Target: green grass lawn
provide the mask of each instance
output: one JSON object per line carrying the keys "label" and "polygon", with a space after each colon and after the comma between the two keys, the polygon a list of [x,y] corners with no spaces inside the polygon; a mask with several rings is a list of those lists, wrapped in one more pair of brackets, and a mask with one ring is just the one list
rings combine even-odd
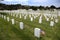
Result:
{"label": "green grass lawn", "polygon": [[[16,19],[15,15],[14,17],[10,15],[6,14],[8,13],[3,13],[3,15],[5,15],[11,19],[13,18],[15,19],[15,24],[13,25],[11,24],[11,20],[8,22],[8,21],[3,19],[3,18],[0,17],[0,40],[60,40],[60,17],[57,18],[59,18],[59,22],[58,23],[54,23],[56,24],[52,27],[50,27],[49,23],[51,22],[47,22],[44,17],[43,15],[43,22],[44,23],[40,24],[38,22],[39,17],[38,17],[32,22],[31,22],[29,17],[28,16],[26,20],[25,21],[23,16],[21,19],[18,17]],[[39,39],[34,36],[34,28],[39,28],[45,31],[46,33],[46,35],[45,36],[41,36]],[[19,27],[19,22],[21,22],[21,20],[24,24],[24,29],[22,31]],[[2,14],[1,12],[0,14]]]}

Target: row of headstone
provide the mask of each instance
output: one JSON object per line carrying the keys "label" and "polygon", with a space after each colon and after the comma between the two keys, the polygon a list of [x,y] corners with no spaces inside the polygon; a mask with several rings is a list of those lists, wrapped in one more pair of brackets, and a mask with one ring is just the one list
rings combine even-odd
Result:
{"label": "row of headstone", "polygon": [[[41,32],[42,31],[38,28],[35,28],[34,31],[34,36],[38,38],[40,38]],[[23,30],[24,28],[24,23],[22,22],[20,22],[20,29]]]}
{"label": "row of headstone", "polygon": [[[58,23],[58,19],[56,19],[54,20],[54,14],[52,15],[52,12],[51,15],[50,14],[48,14],[48,11],[46,16],[48,16],[48,17],[46,17],[46,21],[50,21],[50,18],[51,18],[51,20],[54,20],[55,23]],[[36,19],[37,16],[35,16],[40,14],[33,14],[34,12],[32,14],[29,14],[30,20],[33,21],[34,19]],[[23,15],[25,20],[27,18],[27,16],[26,17],[24,13],[22,15],[20,15],[20,18],[22,18]],[[12,16],[16,15],[17,18],[19,14],[11,13]],[[39,23],[42,23],[42,18],[39,18]],[[43,15],[45,15],[43,14]],[[3,15],[2,16],[3,17]],[[51,16],[52,15],[52,17]],[[50,15],[50,16],[49,15]],[[49,18],[50,17],[50,18]],[[55,17],[56,18],[56,17]]]}
{"label": "row of headstone", "polygon": [[8,17],[5,15],[1,15],[1,17],[5,20],[9,21],[9,17]]}
{"label": "row of headstone", "polygon": [[[42,31],[38,28],[35,28],[34,31],[34,36],[39,38],[40,37],[40,33]],[[21,22],[19,23],[20,29],[24,30],[22,29],[24,29],[24,25],[23,22]],[[2,15],[2,18],[7,19],[8,22],[10,20],[9,17],[5,18],[7,17]],[[54,21],[51,21],[50,22],[50,26],[54,26],[55,22],[54,24]],[[42,16],[40,16],[39,21],[39,23],[42,23]],[[15,20],[13,19],[11,19],[12,24],[15,24]],[[30,16],[32,15],[29,16],[31,21],[33,21],[33,17],[31,17],[35,15]],[[49,18],[47,17],[46,16],[46,20],[49,21]],[[58,19],[55,19],[56,24],[58,21]],[[22,15],[24,16],[24,19],[26,19],[26,16]],[[51,17],[52,20],[53,20],[53,17]],[[18,13],[16,16],[18,17]],[[13,15],[15,14],[10,14]],[[21,14],[20,17],[21,19]]]}
{"label": "row of headstone", "polygon": [[[41,34],[40,30],[41,31],[39,28],[35,28],[34,31],[34,36],[38,38],[40,38],[40,32]],[[24,28],[24,24],[25,23],[21,22],[18,24],[20,25],[20,29],[23,30]],[[8,22],[10,20],[8,16],[7,18],[4,14],[4,19],[7,19]],[[15,24],[14,19],[11,19],[12,24]],[[2,16],[3,18],[3,15]],[[32,20],[32,19],[31,18],[31,20]]]}
{"label": "row of headstone", "polygon": [[[27,16],[28,14],[20,14],[22,13],[18,14],[11,13],[11,14],[9,15],[18,17],[19,14],[19,18],[22,18],[23,15],[24,19],[27,19]],[[35,17],[38,17],[38,13],[37,15],[35,14],[29,14],[30,21],[31,20],[32,21],[37,18]],[[35,16],[34,17],[34,15],[35,15]]]}
{"label": "row of headstone", "polygon": [[[56,14],[52,14],[50,16],[49,15],[48,16],[46,14],[44,14],[44,17],[45,17],[46,21],[50,21],[50,26],[54,26],[55,23],[58,23],[59,19],[58,19],[58,16]],[[51,21],[50,20],[51,20]]]}
{"label": "row of headstone", "polygon": [[[40,16],[39,21],[39,23],[42,23],[42,16]],[[33,21],[33,16],[32,18],[31,13],[29,16],[31,21]],[[46,16],[46,21],[49,21],[49,18],[47,17]],[[50,26],[54,24],[55,23],[50,22]],[[25,20],[27,18],[26,14],[25,17],[23,14],[24,18]],[[56,24],[58,21],[58,19],[55,19]],[[21,19],[21,15],[20,13],[20,17]],[[54,18],[52,17],[50,18],[52,19]],[[17,16],[18,16],[18,15],[17,14]]]}
{"label": "row of headstone", "polygon": [[[39,28],[35,28],[34,31],[34,36],[38,38],[40,38],[41,30]],[[20,29],[23,30],[24,28],[24,24],[25,23],[21,22],[18,24],[20,25]]]}
{"label": "row of headstone", "polygon": [[[31,14],[28,16],[30,17],[30,21],[33,21],[34,19],[35,18],[31,16]],[[9,21],[9,17],[5,18],[7,17],[2,15],[2,19],[4,17],[5,20],[6,18],[8,22]],[[42,23],[42,16],[40,16],[39,21],[39,23]],[[57,23],[58,23],[58,19],[54,18],[56,19],[52,22],[55,22],[52,24]],[[50,20],[47,16],[45,16],[46,20],[46,21],[50,21]],[[25,20],[27,18],[26,14],[25,17],[23,14],[24,18]],[[51,19],[52,21],[54,19],[52,15]],[[21,19],[21,15],[20,13],[20,17]],[[51,22],[50,22],[50,26],[51,26]],[[13,15],[12,12],[11,15]],[[18,14],[17,15],[18,17]],[[36,16],[35,17],[36,19]],[[12,22],[12,24],[13,24],[13,23]]]}

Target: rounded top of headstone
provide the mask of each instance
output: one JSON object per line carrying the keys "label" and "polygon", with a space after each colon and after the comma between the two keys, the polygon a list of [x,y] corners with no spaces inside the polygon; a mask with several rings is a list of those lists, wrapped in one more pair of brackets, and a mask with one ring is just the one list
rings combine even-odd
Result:
{"label": "rounded top of headstone", "polygon": [[34,29],[41,30],[40,28],[36,28]]}
{"label": "rounded top of headstone", "polygon": [[19,22],[22,23],[24,22]]}

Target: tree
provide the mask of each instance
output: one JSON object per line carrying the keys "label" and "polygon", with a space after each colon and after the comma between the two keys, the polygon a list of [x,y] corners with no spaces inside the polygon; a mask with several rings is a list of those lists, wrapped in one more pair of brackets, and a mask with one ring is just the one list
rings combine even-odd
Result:
{"label": "tree", "polygon": [[35,6],[31,6],[30,9],[37,10],[38,7]]}
{"label": "tree", "polygon": [[47,6],[46,5],[45,10],[48,10],[51,9]]}
{"label": "tree", "polygon": [[50,6],[51,9],[55,9],[56,7],[53,5]]}
{"label": "tree", "polygon": [[44,6],[39,6],[39,9],[42,9],[40,10],[44,9]]}

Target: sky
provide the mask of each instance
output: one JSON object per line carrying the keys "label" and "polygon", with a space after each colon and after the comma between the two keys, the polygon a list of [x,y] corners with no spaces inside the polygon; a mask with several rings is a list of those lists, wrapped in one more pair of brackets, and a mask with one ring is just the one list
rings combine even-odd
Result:
{"label": "sky", "polygon": [[3,0],[5,1],[0,1],[2,3],[10,5],[11,4],[20,4],[24,5],[37,6],[41,6],[39,5],[45,6],[49,6],[53,5],[57,7],[60,7],[60,0]]}

